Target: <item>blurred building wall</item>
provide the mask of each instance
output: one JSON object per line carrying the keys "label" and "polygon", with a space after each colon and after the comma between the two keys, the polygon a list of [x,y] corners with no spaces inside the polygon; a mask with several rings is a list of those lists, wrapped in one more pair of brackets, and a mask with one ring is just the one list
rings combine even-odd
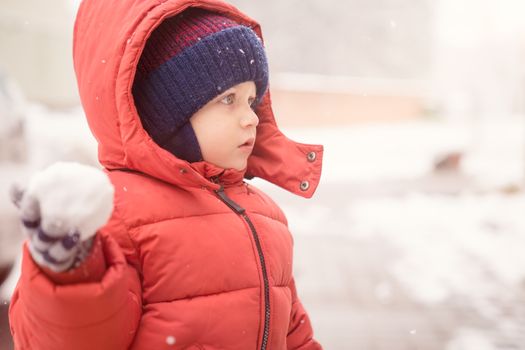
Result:
{"label": "blurred building wall", "polygon": [[334,76],[307,74],[281,73],[273,76],[271,93],[273,104],[273,109],[280,125],[289,127],[327,126],[334,126],[353,123],[388,122],[403,121],[420,118],[429,113],[427,103],[429,96],[428,82],[421,80],[378,79],[341,77]]}

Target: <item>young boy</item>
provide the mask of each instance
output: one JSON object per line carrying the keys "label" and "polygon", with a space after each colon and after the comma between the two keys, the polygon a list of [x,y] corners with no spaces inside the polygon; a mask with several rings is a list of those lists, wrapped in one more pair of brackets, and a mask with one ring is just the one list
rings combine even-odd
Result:
{"label": "young boy", "polygon": [[[99,144],[99,158],[107,174],[77,165],[57,164],[34,177],[27,190],[13,193],[29,238],[25,247],[21,278],[12,299],[10,312],[11,328],[17,349],[322,349],[315,340],[308,317],[298,298],[292,273],[292,240],[284,214],[269,197],[242,179],[258,176],[301,196],[312,197],[321,175],[322,146],[300,144],[288,140],[275,125],[268,89],[268,67],[258,24],[230,5],[214,0],[131,1],[83,0],[75,23],[74,58],[81,100],[91,129]],[[113,187],[103,182],[109,178]]]}

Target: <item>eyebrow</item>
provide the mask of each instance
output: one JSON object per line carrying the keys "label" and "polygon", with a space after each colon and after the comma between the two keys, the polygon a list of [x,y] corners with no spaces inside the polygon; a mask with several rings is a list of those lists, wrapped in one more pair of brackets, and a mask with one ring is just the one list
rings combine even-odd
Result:
{"label": "eyebrow", "polygon": [[233,87],[231,88],[230,88],[218,95],[217,95],[216,99],[221,99],[221,98],[226,96],[232,93],[236,92],[236,91]]}
{"label": "eyebrow", "polygon": [[[237,93],[238,92],[236,88],[235,90],[235,87],[232,87],[230,88],[218,95],[216,95],[218,96],[214,99],[219,100],[224,97],[228,95],[233,93]],[[257,98],[256,92],[255,94],[254,92],[253,97],[251,93],[250,96],[250,97]]]}

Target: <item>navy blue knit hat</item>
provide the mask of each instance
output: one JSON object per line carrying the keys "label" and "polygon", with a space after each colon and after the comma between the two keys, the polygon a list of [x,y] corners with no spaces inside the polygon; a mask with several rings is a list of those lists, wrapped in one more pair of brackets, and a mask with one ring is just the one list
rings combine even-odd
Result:
{"label": "navy blue knit hat", "polygon": [[154,30],[147,42],[139,62],[133,88],[135,103],[144,128],[158,145],[182,159],[192,162],[202,161],[202,154],[189,120],[193,114],[215,97],[235,85],[247,81],[254,81],[256,88],[256,104],[260,102],[268,87],[268,63],[262,43],[253,30],[222,15],[197,8],[190,8],[181,14],[166,20]]}

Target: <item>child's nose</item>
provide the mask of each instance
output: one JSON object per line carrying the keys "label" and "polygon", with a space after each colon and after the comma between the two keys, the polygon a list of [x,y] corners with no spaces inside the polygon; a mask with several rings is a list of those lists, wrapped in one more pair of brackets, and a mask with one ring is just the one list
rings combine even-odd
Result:
{"label": "child's nose", "polygon": [[257,115],[253,110],[254,109],[249,108],[248,111],[244,112],[245,113],[243,118],[241,119],[241,123],[242,127],[247,127],[252,126],[256,127],[259,123],[259,119]]}

